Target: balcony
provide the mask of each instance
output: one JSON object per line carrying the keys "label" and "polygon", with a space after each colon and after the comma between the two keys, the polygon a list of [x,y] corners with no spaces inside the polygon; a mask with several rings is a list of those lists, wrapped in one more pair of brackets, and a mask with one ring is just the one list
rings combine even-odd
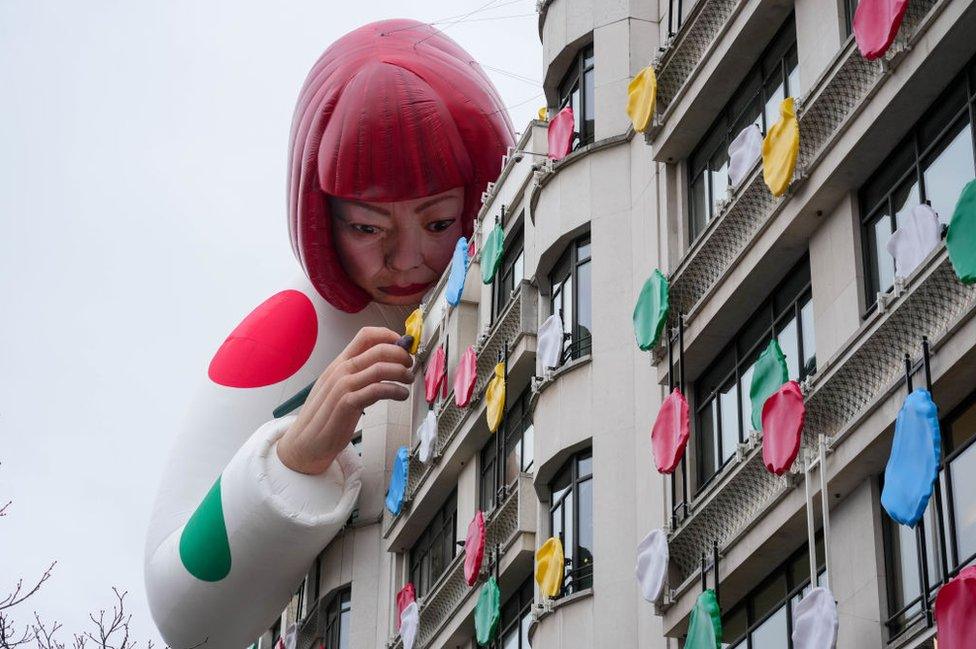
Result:
{"label": "balcony", "polygon": [[384,533],[390,551],[405,551],[426,523],[425,516],[433,514],[438,504],[425,496],[440,492],[437,487],[447,488],[456,483],[462,464],[468,461],[481,447],[490,435],[484,417],[485,404],[481,398],[507,343],[509,354],[509,384],[527,383],[534,370],[535,339],[538,323],[536,290],[524,280],[504,311],[492,325],[484,339],[475,347],[478,358],[475,395],[468,407],[463,409],[456,406],[452,390],[437,412],[438,438],[434,456],[430,463],[424,464],[411,454],[405,504],[400,514],[389,521]]}
{"label": "balcony", "polygon": [[[530,569],[535,546],[537,503],[531,475],[521,473],[503,502],[486,519],[485,564],[481,577],[474,587],[468,587],[464,577],[464,553],[460,553],[430,591],[418,601],[420,622],[415,648],[429,647],[434,639],[440,637],[437,646],[445,645],[449,639],[464,643],[473,633],[473,622],[471,618],[481,585],[488,574],[486,569],[495,546],[500,549],[499,584],[502,589],[513,588],[524,579],[526,567]],[[393,649],[402,649],[402,640],[398,636],[387,645]],[[299,649],[307,649],[300,645]]]}
{"label": "balcony", "polygon": [[[833,462],[831,481],[843,470],[847,480],[858,482],[877,471],[878,457],[866,458],[866,451],[889,425],[897,408],[887,409],[885,422],[875,422],[873,435],[852,435],[878,407],[903,386],[905,353],[918,358],[923,336],[931,341],[933,350],[939,350],[972,316],[976,306],[976,286],[961,285],[954,273],[943,246],[914,274],[884,308],[873,314],[845,346],[819,370],[806,390],[806,425],[802,447],[813,449],[820,434],[826,435],[832,448],[841,451]],[[763,467],[761,446],[754,442],[692,505],[687,517],[669,534],[669,548],[679,596],[695,585],[702,552],[708,552],[714,540],[723,551],[733,545],[795,487],[795,476],[776,477]],[[737,567],[727,565],[725,570],[731,572]]]}
{"label": "balcony", "polygon": [[[940,9],[946,5],[945,0],[920,0],[911,3],[896,41],[884,63],[862,59],[852,38],[798,106],[798,117],[801,136],[796,175],[799,182],[808,177],[824,159],[855,117],[886,80],[891,65],[919,39]],[[795,181],[786,196],[778,199],[771,195],[762,178],[761,165],[757,165],[748,178],[733,192],[719,215],[712,220],[684,256],[670,277],[672,313],[685,313],[690,324],[722,281],[744,256],[757,239],[788,204],[799,183]],[[723,5],[723,0],[705,5]]]}

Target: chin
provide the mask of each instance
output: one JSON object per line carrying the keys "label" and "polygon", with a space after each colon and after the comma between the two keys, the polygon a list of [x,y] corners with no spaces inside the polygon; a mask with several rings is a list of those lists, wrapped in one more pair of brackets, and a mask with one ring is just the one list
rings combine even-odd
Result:
{"label": "chin", "polygon": [[415,296],[394,296],[380,293],[380,294],[374,296],[374,301],[381,304],[396,306],[418,306],[422,300],[423,294],[419,294]]}

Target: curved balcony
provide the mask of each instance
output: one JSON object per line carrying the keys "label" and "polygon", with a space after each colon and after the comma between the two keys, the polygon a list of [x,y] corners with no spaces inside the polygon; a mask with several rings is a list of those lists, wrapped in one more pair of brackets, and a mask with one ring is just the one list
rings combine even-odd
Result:
{"label": "curved balcony", "polygon": [[511,384],[526,383],[534,369],[535,339],[538,323],[536,290],[524,280],[517,292],[476,349],[478,359],[475,396],[466,409],[456,407],[453,388],[437,412],[438,438],[433,460],[425,464],[411,454],[404,508],[399,515],[388,520],[384,533],[389,550],[402,551],[409,547],[426,523],[426,517],[433,514],[439,504],[426,496],[432,493],[442,493],[435,487],[456,483],[462,464],[478,451],[490,435],[485,422],[485,405],[482,396],[507,343],[509,353],[509,375]]}
{"label": "curved balcony", "polygon": [[[963,285],[956,279],[944,247],[933,254],[885,308],[873,314],[845,346],[814,377],[806,392],[806,420],[803,449],[812,450],[820,434],[827,436],[833,449],[842,451],[830,470],[832,480],[843,470],[851,480],[861,481],[871,471],[872,461],[860,456],[890,424],[897,406],[882,413],[888,419],[872,428],[874,435],[858,436],[856,444],[847,444],[852,432],[864,423],[867,417],[902,386],[905,353],[918,357],[923,336],[929,339],[937,350],[971,318],[976,308],[976,287]],[[736,464],[728,470],[694,502],[687,518],[669,534],[669,550],[679,595],[697,583],[701,552],[708,552],[715,540],[724,554],[795,487],[796,476],[775,477],[763,467],[761,446],[755,440],[743,450]],[[725,566],[724,571],[733,571],[736,566]]]}
{"label": "curved balcony", "polygon": [[[468,586],[464,577],[464,553],[460,553],[430,591],[418,601],[420,622],[415,648],[421,649],[430,646],[447,646],[448,640],[465,643],[473,633],[472,615],[481,585],[488,575],[487,568],[495,546],[500,549],[499,584],[502,589],[515,587],[524,578],[526,569],[530,569],[535,546],[536,513],[537,504],[530,474],[521,474],[506,498],[486,519],[485,564],[478,583],[473,587]],[[403,644],[398,635],[387,644],[393,649],[401,649]]]}

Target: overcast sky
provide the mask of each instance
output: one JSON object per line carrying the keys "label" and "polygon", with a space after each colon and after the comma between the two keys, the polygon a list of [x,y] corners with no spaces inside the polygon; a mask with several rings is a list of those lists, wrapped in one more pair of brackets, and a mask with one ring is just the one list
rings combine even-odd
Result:
{"label": "overcast sky", "polygon": [[128,590],[136,638],[159,640],[147,608],[141,571],[144,534],[162,463],[195,382],[205,373],[210,357],[240,318],[299,271],[288,244],[284,194],[287,139],[294,102],[309,67],[326,46],[351,29],[373,20],[404,16],[432,22],[487,7],[458,25],[439,25],[483,64],[499,90],[519,131],[541,105],[541,52],[533,0],[299,1],[272,3],[235,0],[99,1],[1,0],[0,5],[0,464],[0,503],[14,501],[0,524],[0,599],[20,577],[32,582],[54,558],[59,562],[49,583],[14,615],[23,624],[34,610],[65,623],[63,641],[84,627],[89,611],[112,604],[112,585]]}

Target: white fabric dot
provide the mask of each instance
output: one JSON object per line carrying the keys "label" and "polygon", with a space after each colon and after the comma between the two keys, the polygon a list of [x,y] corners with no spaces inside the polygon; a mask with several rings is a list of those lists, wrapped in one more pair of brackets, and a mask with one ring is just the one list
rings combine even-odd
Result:
{"label": "white fabric dot", "polygon": [[666,576],[669,558],[669,552],[665,533],[660,529],[654,529],[640,542],[637,548],[637,562],[635,574],[645,601],[652,602],[658,601],[662,593]]}

